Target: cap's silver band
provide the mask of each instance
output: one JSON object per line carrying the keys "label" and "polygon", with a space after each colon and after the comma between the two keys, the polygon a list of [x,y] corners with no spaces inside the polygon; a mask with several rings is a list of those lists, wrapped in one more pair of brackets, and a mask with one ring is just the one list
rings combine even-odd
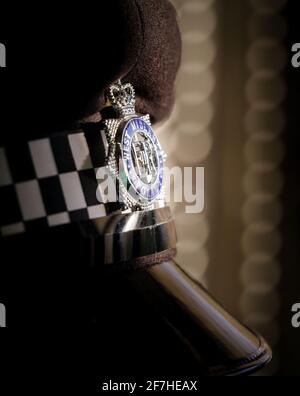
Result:
{"label": "cap's silver band", "polygon": [[162,257],[165,251],[169,259],[176,254],[176,248],[177,238],[174,220],[169,207],[156,209],[147,211],[138,211],[126,214],[114,214],[105,218],[100,218],[94,221],[92,226],[89,226],[89,235],[92,236],[102,237],[103,243],[98,252],[102,257],[97,257],[97,261],[109,266],[113,265],[117,266],[118,270],[124,268],[132,268],[133,265],[140,267],[154,264],[163,261]]}

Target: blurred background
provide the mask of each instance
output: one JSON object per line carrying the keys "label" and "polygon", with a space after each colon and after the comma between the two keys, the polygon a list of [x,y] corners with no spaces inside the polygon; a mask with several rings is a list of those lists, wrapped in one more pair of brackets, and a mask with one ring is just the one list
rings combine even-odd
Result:
{"label": "blurred background", "polygon": [[201,280],[225,307],[245,323],[259,331],[274,348],[274,361],[261,375],[300,375],[300,332],[291,326],[291,306],[300,300],[300,277],[299,226],[300,214],[298,142],[297,126],[300,122],[297,108],[300,71],[291,68],[291,48],[296,39],[297,16],[295,0],[172,0],[177,10],[183,38],[183,61],[177,84],[176,104],[171,119],[158,130],[162,145],[169,154],[167,166],[205,166],[205,211],[198,215],[185,214],[183,204],[171,204],[176,214],[179,242],[178,262],[196,279]]}

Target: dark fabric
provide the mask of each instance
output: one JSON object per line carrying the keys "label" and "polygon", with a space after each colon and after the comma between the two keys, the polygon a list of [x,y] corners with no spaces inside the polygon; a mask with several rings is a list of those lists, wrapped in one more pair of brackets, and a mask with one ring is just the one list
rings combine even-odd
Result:
{"label": "dark fabric", "polygon": [[[7,14],[1,4],[2,26],[9,22],[7,29],[12,34],[7,42],[8,54],[8,67],[3,71],[7,77],[5,86],[1,88],[0,146],[12,143],[17,147],[24,141],[48,136],[53,133],[73,129],[79,120],[100,110],[104,103],[104,90],[112,82],[121,77],[134,84],[137,92],[137,111],[150,113],[153,121],[158,121],[167,116],[172,104],[173,85],[180,58],[181,43],[174,10],[167,0],[111,0],[95,2],[93,7],[85,3],[74,3],[66,8],[25,3],[16,4]],[[173,331],[168,328],[161,318],[150,310],[136,293],[134,288],[120,276],[103,275],[100,264],[91,259],[90,241],[84,238],[75,223],[55,229],[42,228],[38,234],[29,233],[8,239],[0,238],[1,263],[0,270],[0,301],[6,305],[8,314],[8,327],[22,330],[7,343],[7,356],[3,353],[3,361],[8,362],[8,356],[12,356],[19,377],[26,372],[27,382],[30,377],[26,370],[44,371],[36,376],[35,381],[48,371],[52,376],[43,383],[56,384],[60,372],[64,372],[63,380],[66,384],[66,371],[72,371],[72,383],[78,383],[88,373],[90,380],[85,382],[85,393],[90,386],[98,385],[102,374],[147,373],[157,371],[161,374],[181,372],[180,368],[195,367],[194,359]],[[67,171],[73,166],[71,154],[60,150],[54,154],[65,161],[59,171]],[[15,169],[20,178],[32,169]],[[28,365],[28,355],[34,363]],[[98,330],[86,332],[82,328]],[[172,356],[176,350],[176,363]]]}
{"label": "dark fabric", "polygon": [[9,71],[13,77],[9,85],[14,115],[6,114],[9,127],[1,137],[0,145],[17,138],[27,140],[44,136],[54,132],[70,128],[81,119],[101,110],[104,105],[104,90],[113,82],[120,78],[133,83],[137,92],[137,110],[143,113],[150,113],[153,121],[159,121],[167,116],[172,106],[174,81],[180,60],[181,45],[174,7],[166,0],[111,0],[98,2],[92,7],[72,4],[72,8],[65,10],[52,8],[37,12],[36,8],[32,14],[29,4],[19,7],[18,14],[25,17],[17,20],[14,13],[11,17],[9,29],[21,32],[21,36],[10,46],[16,50],[9,53]]}

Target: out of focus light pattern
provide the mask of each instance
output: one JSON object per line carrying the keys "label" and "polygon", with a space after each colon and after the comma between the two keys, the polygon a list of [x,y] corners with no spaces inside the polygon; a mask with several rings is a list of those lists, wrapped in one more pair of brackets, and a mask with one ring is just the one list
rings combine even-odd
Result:
{"label": "out of focus light pattern", "polygon": [[[285,152],[280,136],[285,126],[285,118],[282,105],[286,95],[286,87],[282,74],[287,62],[287,56],[283,44],[287,31],[286,22],[281,14],[287,0],[230,0],[172,0],[178,12],[183,41],[183,60],[178,80],[176,106],[170,119],[161,129],[160,139],[169,155],[167,166],[204,166],[206,178],[205,191],[206,211],[199,215],[186,215],[182,204],[173,204],[177,225],[179,239],[177,260],[190,275],[206,284],[222,299],[226,307],[241,318],[247,324],[261,333],[271,344],[275,351],[274,363],[264,374],[275,372],[278,361],[276,349],[280,336],[278,317],[280,306],[280,298],[278,290],[281,274],[278,258],[281,247],[279,227],[282,216],[280,196],[283,185],[283,178],[280,168]],[[244,153],[232,160],[227,158],[239,152]],[[224,84],[222,77],[234,81]],[[235,59],[239,66],[232,71]],[[211,257],[217,260],[208,267]],[[229,198],[235,193],[239,195],[234,199]],[[234,23],[240,34],[232,27]],[[232,171],[239,166],[239,172]],[[224,233],[231,232],[228,238]],[[232,73],[238,73],[233,79]],[[221,84],[216,87],[216,80]],[[234,150],[229,149],[234,144]]]}
{"label": "out of focus light pattern", "polygon": [[[286,95],[286,86],[281,74],[286,65],[287,57],[282,42],[287,30],[286,21],[281,17],[280,12],[285,2],[284,0],[248,0],[251,8],[248,26],[249,46],[246,56],[246,64],[248,72],[248,79],[246,85],[247,112],[245,119],[245,130],[247,138],[244,149],[244,155],[246,163],[246,171],[243,182],[243,186],[246,198],[242,211],[244,230],[242,237],[242,248],[245,259],[241,268],[241,277],[243,285],[243,291],[240,304],[240,308],[245,322],[260,332],[276,348],[280,335],[280,329],[277,320],[280,308],[280,298],[278,289],[281,273],[278,257],[281,246],[281,238],[278,227],[282,216],[282,209],[279,198],[283,185],[283,176],[280,171],[280,167],[284,154],[284,149],[281,139],[281,134],[285,125],[285,120],[282,105]],[[276,353],[270,370],[276,371],[277,358]]]}
{"label": "out of focus light pattern", "polygon": [[[163,147],[167,147],[168,157],[167,166],[200,166],[204,166],[211,152],[213,144],[213,138],[210,128],[211,123],[214,117],[214,109],[213,100],[215,84],[214,63],[216,56],[216,45],[214,33],[216,29],[217,19],[214,0],[172,0],[178,12],[179,23],[181,28],[183,44],[183,56],[181,69],[177,83],[177,98],[175,107],[170,119],[163,127],[160,137]],[[185,204],[172,204],[176,216],[177,230],[179,239],[177,261],[192,277],[206,283],[205,275],[209,264],[209,257],[207,245],[210,231],[209,219],[207,214],[186,214],[184,209]],[[193,183],[193,192],[196,187]]]}

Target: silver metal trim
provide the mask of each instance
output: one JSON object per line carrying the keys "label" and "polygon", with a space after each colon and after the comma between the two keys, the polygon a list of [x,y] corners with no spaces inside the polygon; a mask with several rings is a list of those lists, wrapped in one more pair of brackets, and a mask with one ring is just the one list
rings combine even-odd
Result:
{"label": "silver metal trim", "polygon": [[101,252],[104,265],[128,262],[143,257],[154,255],[172,249],[176,249],[177,238],[173,215],[172,215],[169,206],[148,211],[139,211],[126,214],[114,214],[105,218],[101,218],[94,221],[98,235],[103,238],[103,252]]}

